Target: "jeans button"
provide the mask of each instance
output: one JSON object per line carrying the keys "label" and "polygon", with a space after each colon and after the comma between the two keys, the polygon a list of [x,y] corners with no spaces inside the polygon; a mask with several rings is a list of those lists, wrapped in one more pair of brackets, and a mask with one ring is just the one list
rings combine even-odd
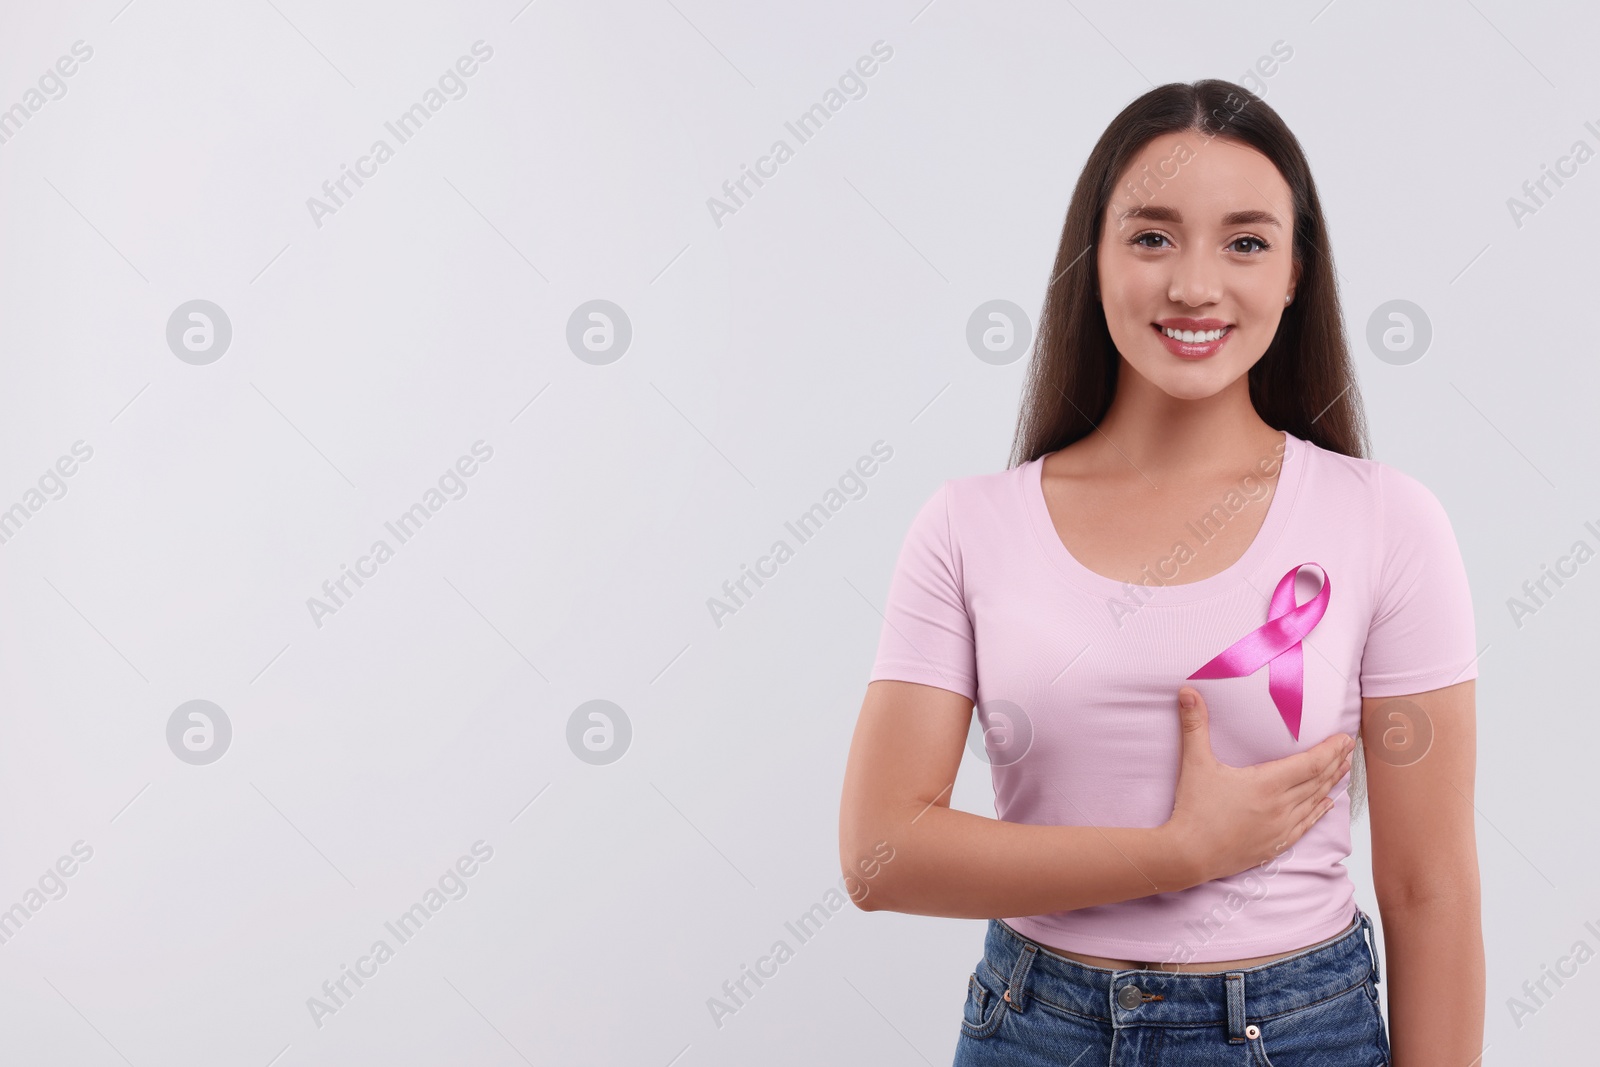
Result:
{"label": "jeans button", "polygon": [[1129,983],[1120,989],[1117,996],[1118,1004],[1125,1009],[1132,1009],[1142,1004],[1142,992],[1138,986]]}

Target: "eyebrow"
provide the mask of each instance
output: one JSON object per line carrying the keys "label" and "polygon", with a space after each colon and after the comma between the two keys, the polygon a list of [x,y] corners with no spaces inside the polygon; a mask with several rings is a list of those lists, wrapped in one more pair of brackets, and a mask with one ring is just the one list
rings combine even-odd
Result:
{"label": "eyebrow", "polygon": [[[1131,208],[1118,216],[1119,223],[1129,219],[1141,219],[1158,222],[1166,222],[1182,225],[1182,215],[1174,208],[1157,205],[1143,205]],[[1277,217],[1269,212],[1256,209],[1249,209],[1227,213],[1222,218],[1222,226],[1227,227],[1242,225],[1263,225],[1283,228]]]}

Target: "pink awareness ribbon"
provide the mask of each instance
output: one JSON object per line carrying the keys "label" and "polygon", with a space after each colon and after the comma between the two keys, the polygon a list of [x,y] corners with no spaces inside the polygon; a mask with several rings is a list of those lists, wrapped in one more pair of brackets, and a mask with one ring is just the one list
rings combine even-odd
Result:
{"label": "pink awareness ribbon", "polygon": [[[1292,736],[1298,741],[1303,703],[1303,656],[1301,641],[1323,617],[1329,601],[1330,583],[1326,569],[1315,563],[1304,563],[1291,568],[1280,580],[1271,598],[1267,622],[1235,642],[1187,678],[1192,679],[1245,677],[1267,665],[1269,692]],[[1322,589],[1304,604],[1296,605],[1295,580],[1299,570],[1312,565],[1323,572]]]}

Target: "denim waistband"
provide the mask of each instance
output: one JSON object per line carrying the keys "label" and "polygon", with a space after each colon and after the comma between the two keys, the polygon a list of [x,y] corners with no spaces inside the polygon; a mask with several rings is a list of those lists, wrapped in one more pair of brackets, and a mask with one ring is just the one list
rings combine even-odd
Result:
{"label": "denim waistband", "polygon": [[1376,939],[1369,915],[1357,906],[1349,928],[1325,942],[1255,967],[1204,972],[1172,972],[1153,969],[1108,969],[1086,965],[1054,953],[997,919],[989,921],[981,967],[987,968],[992,985],[1004,991],[1004,999],[1013,1011],[1023,1011],[1029,999],[1116,1026],[1227,1024],[1230,1038],[1242,1042],[1247,1018],[1257,1022],[1307,1007],[1370,981],[1375,985],[1380,979]]}

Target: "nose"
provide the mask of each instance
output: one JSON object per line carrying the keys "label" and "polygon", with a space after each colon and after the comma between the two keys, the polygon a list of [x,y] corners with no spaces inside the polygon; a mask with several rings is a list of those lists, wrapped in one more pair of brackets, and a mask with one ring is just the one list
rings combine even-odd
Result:
{"label": "nose", "polygon": [[1220,267],[1213,256],[1202,250],[1191,248],[1183,251],[1176,259],[1169,285],[1169,299],[1196,307],[1219,300],[1221,293]]}

